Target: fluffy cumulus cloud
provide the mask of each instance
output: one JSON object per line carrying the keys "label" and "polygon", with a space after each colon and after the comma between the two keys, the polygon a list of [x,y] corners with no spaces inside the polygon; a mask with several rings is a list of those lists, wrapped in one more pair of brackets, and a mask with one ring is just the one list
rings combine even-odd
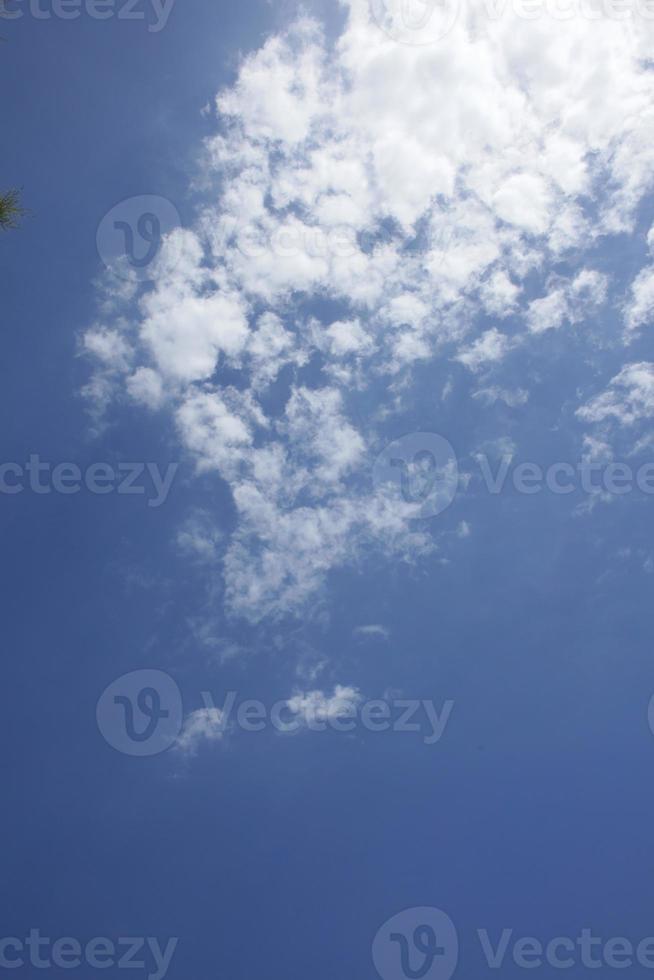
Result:
{"label": "fluffy cumulus cloud", "polygon": [[[303,16],[243,60],[231,87],[217,94],[215,134],[203,159],[210,193],[192,226],[168,235],[147,285],[105,289],[98,321],[86,334],[83,347],[97,367],[85,393],[104,409],[116,398],[170,416],[195,467],[227,481],[236,512],[235,528],[219,547],[197,548],[198,526],[184,532],[183,545],[221,560],[228,611],[254,620],[296,612],[321,589],[331,569],[356,560],[366,548],[378,548],[410,560],[436,546],[430,529],[413,521],[414,509],[375,494],[370,478],[383,412],[360,414],[354,401],[374,385],[392,393],[387,412],[410,399],[412,372],[442,358],[473,381],[475,397],[520,408],[530,391],[495,377],[518,351],[596,317],[607,301],[608,281],[585,257],[598,240],[631,232],[654,171],[654,81],[650,63],[654,24],[606,16],[554,16],[518,17],[515,4],[464,4],[444,35],[432,44],[398,31],[391,0],[345,0],[346,23],[339,38],[327,38],[320,25]],[[631,364],[578,417],[585,423],[610,416],[628,421],[651,404],[651,365]],[[647,266],[634,281],[625,314],[629,331],[643,326],[653,306],[652,273]]]}
{"label": "fluffy cumulus cloud", "polygon": [[483,368],[486,364],[501,361],[511,348],[511,340],[494,327],[484,333],[468,347],[459,353],[457,359],[472,371],[477,371]]}
{"label": "fluffy cumulus cloud", "polygon": [[649,266],[640,271],[631,287],[629,300],[626,311],[626,324],[628,337],[640,328],[646,325],[651,319],[654,312],[654,266]]}
{"label": "fluffy cumulus cloud", "polygon": [[569,281],[560,281],[550,284],[550,290],[543,296],[535,299],[528,305],[527,320],[529,330],[533,333],[541,333],[548,330],[557,329],[566,323],[573,324],[589,318],[599,310],[606,300],[608,288],[608,280],[606,276],[594,270],[584,269]]}
{"label": "fluffy cumulus cloud", "polygon": [[614,421],[621,426],[631,426],[640,421],[651,419],[654,415],[654,364],[647,362],[627,364],[611,381],[607,389],[578,410],[578,415],[585,420],[594,423]]}

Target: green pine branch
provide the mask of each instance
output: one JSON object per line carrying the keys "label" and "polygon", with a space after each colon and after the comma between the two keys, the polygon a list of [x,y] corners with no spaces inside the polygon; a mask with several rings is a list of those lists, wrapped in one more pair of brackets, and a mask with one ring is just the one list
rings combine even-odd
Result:
{"label": "green pine branch", "polygon": [[[0,195],[0,230],[6,230],[16,228],[25,212],[20,203],[20,195],[18,190],[12,189]],[[4,0],[0,0],[0,17],[4,14]]]}
{"label": "green pine branch", "polygon": [[14,189],[0,195],[0,230],[6,230],[16,228],[25,212],[20,203],[20,195],[18,191]]}

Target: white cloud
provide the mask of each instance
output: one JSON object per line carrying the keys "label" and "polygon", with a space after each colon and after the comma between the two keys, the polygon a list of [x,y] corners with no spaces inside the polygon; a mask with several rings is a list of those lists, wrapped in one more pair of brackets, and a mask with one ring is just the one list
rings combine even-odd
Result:
{"label": "white cloud", "polygon": [[295,450],[307,458],[307,464],[311,466],[314,496],[321,497],[326,486],[339,481],[360,461],[365,445],[361,436],[345,418],[342,393],[335,388],[311,389],[303,387],[293,389],[286,408],[284,430]]}
{"label": "white cloud", "polygon": [[297,693],[286,702],[289,710],[297,719],[310,728],[317,724],[344,717],[352,717],[362,700],[362,696],[357,688],[346,686],[336,685],[332,695],[325,694],[321,689],[303,693]]}
{"label": "white cloud", "polygon": [[636,422],[654,417],[654,364],[646,362],[628,364],[612,379],[606,391],[596,397],[577,411],[577,415],[586,422],[596,423],[614,419],[620,426],[631,426]]}
{"label": "white cloud", "polygon": [[132,355],[132,350],[124,337],[116,330],[98,326],[87,331],[83,339],[84,350],[94,357],[105,367],[119,371],[124,371],[128,368]]}
{"label": "white cloud", "polygon": [[456,359],[474,372],[478,371],[487,365],[501,361],[511,349],[513,345],[511,339],[493,327],[457,355]]}
{"label": "white cloud", "polygon": [[366,638],[373,637],[378,637],[387,640],[390,638],[390,632],[388,628],[380,624],[358,625],[354,630],[354,635],[360,637]]}
{"label": "white cloud", "polygon": [[564,289],[559,288],[542,298],[532,301],[529,306],[528,317],[529,330],[534,333],[541,333],[547,330],[560,328],[569,315],[568,299]]}
{"label": "white cloud", "polygon": [[[224,549],[223,568],[227,610],[253,619],[294,615],[323,588],[330,571],[374,548],[410,561],[438,546],[429,527],[412,525],[410,508],[375,497],[370,485],[370,447],[378,443],[380,419],[409,402],[413,367],[453,357],[474,373],[489,367],[499,371],[509,350],[535,343],[531,335],[586,320],[606,300],[606,279],[586,266],[585,250],[605,235],[632,230],[638,204],[651,185],[654,166],[653,76],[648,67],[654,27],[644,20],[637,31],[610,18],[521,20],[509,10],[495,20],[473,4],[439,43],[425,46],[397,43],[371,18],[369,0],[344,0],[347,21],[339,38],[328,42],[317,24],[304,17],[244,59],[231,86],[217,96],[220,130],[206,143],[205,206],[191,228],[169,234],[152,271],[152,286],[106,280],[100,297],[101,323],[87,331],[84,347],[98,368],[84,390],[101,411],[124,392],[138,404],[171,412],[181,445],[201,470],[227,481],[238,522]],[[646,410],[646,384],[625,376],[586,408],[587,417],[628,417]],[[374,383],[387,383],[391,397],[375,415],[356,417],[352,396]],[[476,391],[484,401],[523,405],[527,390],[513,380]],[[649,285],[635,283],[629,322],[639,324],[650,309]],[[487,317],[513,320],[506,333],[488,325]],[[264,395],[275,382],[281,387],[273,409]],[[550,274],[567,263],[574,268],[568,280]],[[329,311],[319,322],[316,306]]]}
{"label": "white cloud", "polygon": [[654,312],[654,266],[649,266],[641,270],[632,284],[630,292],[630,298],[625,311],[625,321],[628,334],[634,332],[650,321]]}
{"label": "white cloud", "polygon": [[177,750],[188,756],[194,756],[203,742],[213,742],[222,740],[225,734],[227,718],[222,710],[208,707],[196,710],[187,717],[182,731],[175,744]]}
{"label": "white cloud", "polygon": [[220,114],[230,117],[254,139],[265,141],[279,141],[292,145],[300,143],[308,136],[316,116],[325,111],[324,54],[321,37],[315,24],[308,20],[302,20],[296,24],[286,39],[273,37],[254,55],[244,61],[235,88],[222,93],[216,101]]}
{"label": "white cloud", "polygon": [[212,296],[196,296],[170,297],[165,289],[145,300],[143,305],[147,315],[141,329],[141,338],[153,357],[161,373],[176,381],[189,382],[209,378],[215,370],[220,352],[232,358],[242,352],[248,339],[248,326],[243,303],[236,297],[219,293]]}
{"label": "white cloud", "polygon": [[248,395],[232,389],[224,389],[220,392],[208,387],[204,389],[191,388],[177,409],[177,425],[184,444],[197,457],[199,470],[223,469],[226,475],[235,472],[253,442],[253,429],[258,424],[265,424],[264,417]]}
{"label": "white cloud", "polygon": [[162,377],[153,369],[146,367],[139,367],[132,376],[127,379],[126,386],[129,395],[136,401],[154,410],[162,406],[165,398],[165,391]]}
{"label": "white cloud", "polygon": [[218,547],[222,540],[222,534],[215,525],[211,515],[205,511],[196,510],[187,517],[177,533],[176,542],[178,548],[183,554],[204,562],[212,562],[217,558]]}
{"label": "white cloud", "polygon": [[504,271],[498,269],[480,286],[480,295],[485,311],[490,315],[505,317],[509,315],[516,309],[521,290],[519,286],[515,285]]}
{"label": "white cloud", "polygon": [[306,362],[308,355],[302,347],[298,346],[294,334],[285,328],[281,318],[273,313],[269,312],[260,316],[248,340],[247,351],[250,360],[252,375],[252,385],[254,389],[263,389],[276,379],[281,369],[288,364],[301,365]]}
{"label": "white cloud", "polygon": [[595,436],[585,435],[583,439],[583,452],[582,457],[584,462],[591,463],[599,462],[604,463],[609,462],[613,456],[613,452],[609,443],[602,439]]}
{"label": "white cloud", "polygon": [[494,209],[501,219],[516,225],[533,234],[542,234],[546,232],[552,217],[552,194],[546,182],[541,176],[531,173],[519,173],[509,177],[496,191],[493,198]]}
{"label": "white cloud", "polygon": [[346,356],[350,354],[360,354],[370,351],[372,347],[372,341],[362,328],[358,320],[338,321],[331,324],[325,331],[331,354],[336,357]]}
{"label": "white cloud", "polygon": [[240,515],[240,524],[227,551],[224,564],[227,602],[233,612],[255,620],[266,617],[279,618],[304,607],[322,588],[329,571],[357,558],[362,549],[374,545],[402,561],[429,553],[435,546],[427,528],[412,529],[408,526],[412,511],[411,505],[400,507],[382,499],[366,496],[357,499],[330,497],[329,502],[310,506],[285,507],[268,497],[266,490],[245,482],[235,490],[235,501]]}
{"label": "white cloud", "polygon": [[558,281],[549,294],[530,303],[528,313],[528,326],[532,333],[542,333],[548,330],[560,328],[564,323],[578,323],[594,315],[606,300],[608,284],[607,277],[595,270],[584,269],[571,281]]}

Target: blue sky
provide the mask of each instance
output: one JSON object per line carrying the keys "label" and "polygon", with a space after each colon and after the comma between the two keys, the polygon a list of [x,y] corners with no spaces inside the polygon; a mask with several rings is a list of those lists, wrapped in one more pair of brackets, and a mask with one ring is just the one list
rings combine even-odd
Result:
{"label": "blue sky", "polygon": [[[498,974],[485,959],[478,930],[513,930],[501,976],[522,976],[518,938],[627,937],[634,946],[654,933],[651,871],[654,738],[647,717],[654,686],[651,640],[654,353],[649,333],[654,305],[652,23],[637,0],[620,22],[608,0],[597,21],[576,1],[565,21],[546,9],[530,20],[519,2],[438,8],[352,0],[340,5],[175,3],[160,31],[152,6],[144,20],[96,19],[83,2],[77,19],[64,20],[44,3],[3,24],[5,145],[0,187],[19,186],[30,215],[0,239],[5,362],[0,517],[3,537],[5,784],[2,922],[0,974],[34,976],[25,937],[72,938],[83,951],[98,937],[177,940],[164,975],[176,980],[272,976],[400,980],[408,976],[386,923],[399,913],[414,972],[431,980]],[[432,921],[426,907],[448,914],[458,935],[458,955],[422,962],[414,930]],[[129,224],[141,257],[153,231],[156,256],[143,269],[118,252]],[[121,977],[117,954],[108,966],[52,966],[50,975]],[[131,977],[157,975],[148,945]],[[452,455],[431,456],[434,435],[448,441]],[[261,731],[247,731],[246,701],[252,701]],[[576,956],[571,977],[593,969]],[[629,975],[650,972],[634,957]],[[42,463],[38,486],[26,467]],[[557,975],[549,960],[534,972]]]}

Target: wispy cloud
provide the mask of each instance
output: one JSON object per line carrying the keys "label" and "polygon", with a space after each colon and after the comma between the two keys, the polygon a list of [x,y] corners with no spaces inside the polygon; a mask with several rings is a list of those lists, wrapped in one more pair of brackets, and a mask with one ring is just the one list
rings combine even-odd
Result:
{"label": "wispy cloud", "polygon": [[390,640],[390,630],[386,627],[380,624],[358,625],[354,630],[354,635],[362,639],[371,638],[380,638],[386,640]]}

